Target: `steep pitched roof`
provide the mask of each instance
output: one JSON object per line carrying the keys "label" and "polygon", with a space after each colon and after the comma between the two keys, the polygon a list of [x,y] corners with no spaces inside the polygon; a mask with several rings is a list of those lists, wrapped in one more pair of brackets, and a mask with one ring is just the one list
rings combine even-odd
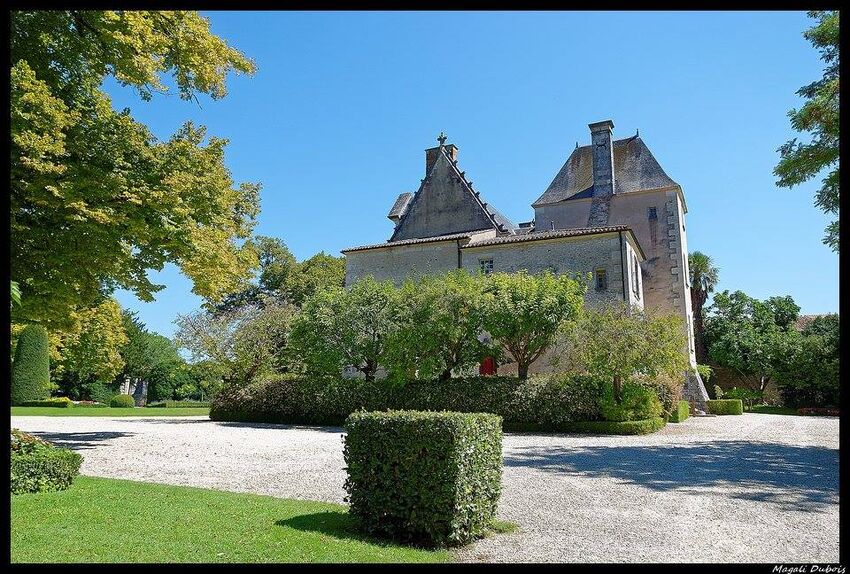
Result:
{"label": "steep pitched roof", "polygon": [[[664,171],[640,137],[636,135],[629,138],[613,141],[615,194],[629,193],[638,191],[678,186]],[[573,199],[589,198],[593,197],[592,151],[591,145],[576,147],[544,193],[533,203],[532,207]]]}
{"label": "steep pitched roof", "polygon": [[409,192],[404,192],[398,196],[389,212],[387,217],[391,219],[391,220],[399,218],[404,214],[414,194]]}
{"label": "steep pitched roof", "polygon": [[516,228],[515,224],[488,203],[473,189],[464,172],[460,171],[455,162],[447,154],[445,148],[441,146],[438,150],[437,157],[413,197],[408,201],[390,241],[395,241],[416,238],[489,229],[494,229],[501,233],[512,234]]}

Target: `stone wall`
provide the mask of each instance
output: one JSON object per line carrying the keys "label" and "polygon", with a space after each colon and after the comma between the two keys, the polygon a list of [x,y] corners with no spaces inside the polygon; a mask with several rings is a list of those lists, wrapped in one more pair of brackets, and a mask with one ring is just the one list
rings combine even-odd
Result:
{"label": "stone wall", "polygon": [[368,275],[372,275],[377,281],[392,280],[399,285],[408,275],[443,273],[458,268],[458,245],[456,240],[443,241],[356,251],[346,253],[346,275],[345,284],[348,285]]}

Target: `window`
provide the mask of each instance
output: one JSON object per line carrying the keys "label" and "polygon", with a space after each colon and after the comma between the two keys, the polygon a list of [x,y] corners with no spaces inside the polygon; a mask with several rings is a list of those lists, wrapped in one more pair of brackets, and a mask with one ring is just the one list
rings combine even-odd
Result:
{"label": "window", "polygon": [[479,260],[481,272],[484,274],[489,274],[493,272],[493,258],[489,259],[483,259]]}
{"label": "window", "polygon": [[634,292],[638,299],[640,298],[639,279],[640,270],[637,258],[633,256],[632,260],[633,264],[632,281],[632,288]]}
{"label": "window", "polygon": [[605,269],[600,269],[595,270],[596,284],[596,291],[605,291],[608,289],[607,274]]}
{"label": "window", "polygon": [[647,210],[649,220],[656,220],[657,218],[657,212],[656,207],[649,207]]}

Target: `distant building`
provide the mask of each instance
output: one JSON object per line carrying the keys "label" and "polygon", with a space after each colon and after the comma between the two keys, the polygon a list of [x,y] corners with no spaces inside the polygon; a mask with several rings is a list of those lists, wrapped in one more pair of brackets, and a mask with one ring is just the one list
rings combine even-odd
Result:
{"label": "distant building", "polygon": [[[399,283],[408,275],[438,273],[460,268],[487,273],[519,271],[586,272],[593,275],[585,300],[591,306],[617,301],[681,316],[687,331],[687,352],[691,365],[696,366],[685,226],[686,205],[681,186],[667,175],[638,135],[616,141],[612,139],[613,121],[590,123],[591,145],[577,146],[543,194],[533,204],[534,220],[516,225],[486,201],[458,165],[458,148],[441,135],[438,146],[425,150],[425,176],[415,193],[401,193],[387,216],[396,225],[388,242],[346,249],[346,285],[366,275]],[[686,381],[685,396],[701,407],[708,396],[697,374]],[[540,359],[532,370],[545,370],[545,361]]]}

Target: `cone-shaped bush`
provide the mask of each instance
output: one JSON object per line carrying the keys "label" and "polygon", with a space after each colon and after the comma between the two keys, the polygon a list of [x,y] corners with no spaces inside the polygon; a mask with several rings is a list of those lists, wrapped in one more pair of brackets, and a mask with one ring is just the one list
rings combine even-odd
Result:
{"label": "cone-shaped bush", "polygon": [[41,325],[27,325],[19,335],[12,369],[11,386],[11,401],[13,405],[25,402],[44,399],[48,395],[49,373],[49,345],[47,331]]}

